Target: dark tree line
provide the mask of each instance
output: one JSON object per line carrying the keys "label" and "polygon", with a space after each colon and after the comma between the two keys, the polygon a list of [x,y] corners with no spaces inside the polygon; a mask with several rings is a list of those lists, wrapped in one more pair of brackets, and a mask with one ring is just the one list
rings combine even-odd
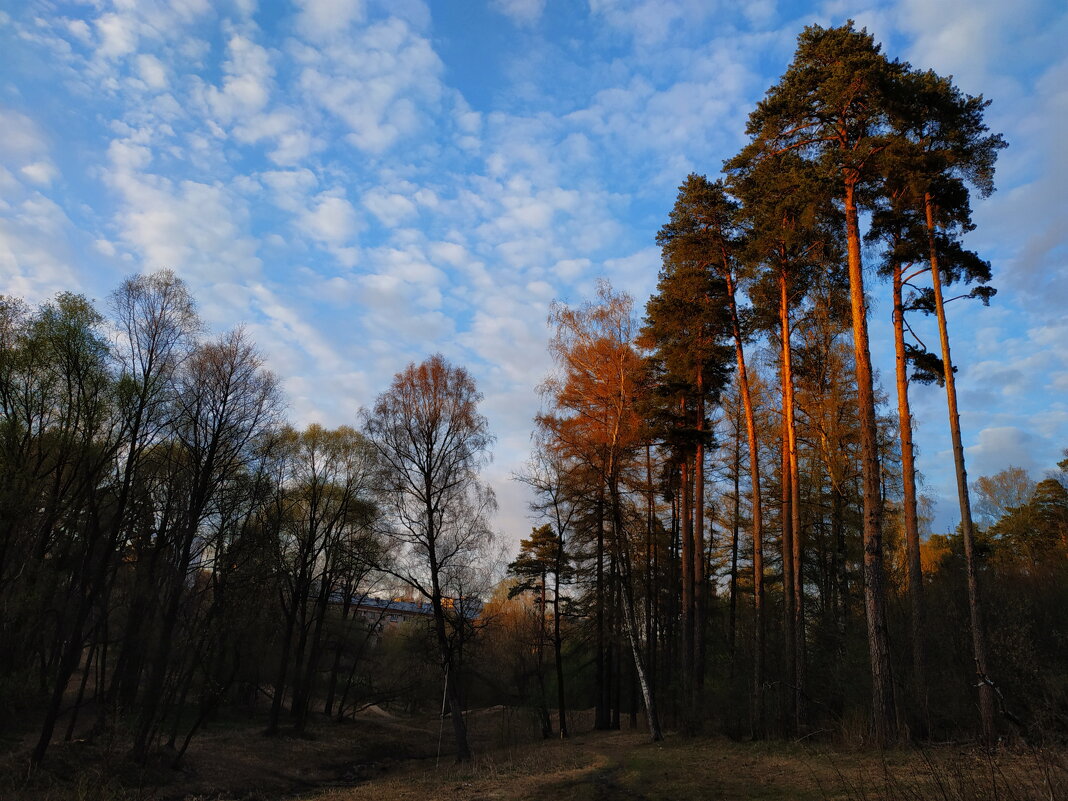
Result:
{"label": "dark tree line", "polygon": [[[456,639],[464,634],[465,605],[444,603],[477,591],[466,573],[487,537],[486,514],[494,499],[476,480],[489,440],[471,377],[437,356],[408,370],[365,416],[363,433],[351,427],[293,429],[284,423],[278,383],[242,330],[211,338],[203,336],[193,301],[180,278],[166,271],[129,278],[109,298],[106,317],[83,297],[65,293],[35,309],[8,297],[0,302],[0,689],[7,726],[40,720],[31,762],[38,765],[55,740],[116,734],[129,739],[131,759],[142,762],[163,748],[177,765],[195,734],[225,706],[247,709],[266,704],[266,733],[304,733],[313,710],[340,719],[371,699],[390,700],[412,689],[373,660],[381,622],[357,611],[368,593],[419,592],[431,603],[442,667],[448,668]],[[403,446],[420,424],[416,454]],[[458,728],[459,755],[467,748]]]}

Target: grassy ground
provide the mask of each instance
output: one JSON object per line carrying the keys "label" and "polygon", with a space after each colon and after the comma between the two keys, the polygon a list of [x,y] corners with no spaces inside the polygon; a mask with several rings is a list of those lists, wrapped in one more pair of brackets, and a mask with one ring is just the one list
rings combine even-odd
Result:
{"label": "grassy ground", "polygon": [[579,714],[571,725],[583,733],[566,742],[537,740],[537,724],[529,715],[503,708],[472,712],[468,720],[476,760],[469,765],[455,766],[449,753],[449,726],[444,727],[443,756],[437,760],[439,721],[403,719],[372,710],[347,725],[320,720],[307,737],[263,737],[261,720],[229,721],[209,729],[193,743],[181,770],[172,770],[165,757],[143,768],[126,760],[123,740],[56,744],[43,768],[27,780],[24,753],[18,750],[0,759],[0,801],[277,801],[298,798],[307,801],[507,801],[572,801],[678,801],[724,799],[861,799],[865,801],[997,799],[1001,801],[1068,801],[1068,759],[1063,751],[1002,750],[989,754],[965,747],[877,752],[836,748],[818,743],[748,743],[719,738],[686,739],[674,735],[655,745],[638,731],[588,732],[592,721]]}
{"label": "grassy ground", "polygon": [[304,737],[263,735],[263,720],[230,720],[206,729],[192,743],[178,771],[170,767],[175,754],[164,752],[143,767],[126,759],[130,741],[120,733],[116,737],[53,744],[41,769],[27,778],[28,748],[19,749],[0,758],[0,801],[161,801],[243,799],[254,801],[291,797],[296,793],[337,783],[352,783],[413,760],[418,760],[435,753],[427,728],[369,715],[347,724],[319,720]]}
{"label": "grassy ground", "polygon": [[305,796],[316,801],[421,801],[428,798],[473,801],[542,801],[547,798],[580,801],[705,801],[724,799],[863,799],[873,801],[940,799],[947,801],[993,799],[1026,801],[1065,798],[1068,791],[1068,769],[1063,754],[1009,751],[986,755],[972,749],[902,750],[883,753],[838,750],[784,743],[739,743],[720,738],[695,740],[671,737],[661,744],[651,744],[640,733],[618,732],[581,735],[568,742],[537,743],[515,753],[484,754],[470,766],[412,764],[394,773],[375,778],[359,786]]}

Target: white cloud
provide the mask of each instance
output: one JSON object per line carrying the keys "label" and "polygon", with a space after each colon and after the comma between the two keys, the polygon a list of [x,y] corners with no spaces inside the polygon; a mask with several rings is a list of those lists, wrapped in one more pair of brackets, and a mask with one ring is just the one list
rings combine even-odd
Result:
{"label": "white cloud", "polygon": [[316,199],[314,207],[306,210],[300,217],[299,225],[308,235],[321,242],[331,245],[339,246],[350,242],[357,230],[358,219],[354,209],[350,202],[334,193],[321,193]]}
{"label": "white cloud", "polygon": [[[786,65],[799,25],[811,19],[838,24],[848,12],[886,32],[888,51],[957,75],[964,89],[992,94],[991,124],[1012,136],[999,167],[1000,192],[975,206],[979,228],[969,239],[994,261],[1001,293],[989,311],[953,311],[954,346],[972,472],[1000,468],[1022,449],[1042,468],[1051,442],[1065,439],[1068,410],[1057,404],[1067,380],[1061,307],[1068,288],[1065,266],[1065,153],[1055,124],[1068,108],[1068,61],[1059,50],[1065,23],[1031,0],[1014,5],[878,1],[866,10],[833,0],[801,19],[774,18],[773,0],[734,6],[697,0],[593,0],[583,25],[560,34],[556,7],[541,0],[493,0],[497,10],[531,31],[516,31],[498,16],[493,70],[471,78],[452,46],[463,28],[450,29],[419,0],[299,0],[293,13],[255,15],[254,0],[94,0],[74,5],[84,20],[58,18],[45,0],[27,0],[27,12],[12,11],[25,64],[41,64],[68,116],[33,119],[0,110],[0,277],[4,286],[37,298],[56,288],[81,288],[94,281],[97,262],[126,270],[172,265],[189,280],[210,321],[223,328],[244,321],[286,383],[297,421],[348,421],[401,364],[439,349],[474,368],[501,444],[493,479],[500,487],[525,454],[536,385],[547,367],[545,314],[548,300],[588,298],[601,274],[633,294],[639,308],[655,282],[660,256],[652,240],[688,170],[711,173],[742,143],[745,114]],[[939,490],[946,487],[945,397],[937,387],[917,389],[922,467]],[[77,174],[60,175],[47,140],[78,148]],[[60,129],[55,120],[81,119],[79,130]],[[521,531],[525,509],[507,511]],[[9,86],[20,88],[17,59]]]}
{"label": "white cloud", "polygon": [[137,55],[137,68],[141,78],[151,89],[162,90],[167,88],[169,82],[166,68],[158,58],[150,54],[142,54]]}
{"label": "white cloud", "polygon": [[227,123],[247,117],[262,110],[269,100],[274,71],[271,65],[268,51],[245,36],[236,34],[229,39],[228,46],[229,59],[224,64],[225,77],[221,89],[211,86],[206,89],[207,102],[222,122]]}
{"label": "white cloud", "polygon": [[[73,267],[77,262],[68,240],[74,230],[68,217],[56,203],[36,192],[25,192],[16,184],[5,188],[5,201],[0,210],[0,293],[23,298],[32,303],[46,300],[59,291],[78,290],[82,285],[82,278]],[[0,185],[4,184],[3,171],[0,167]]]}
{"label": "white cloud", "polygon": [[493,7],[517,24],[524,25],[531,25],[540,18],[545,8],[545,0],[492,0]]}
{"label": "white cloud", "polygon": [[44,136],[35,122],[25,115],[12,110],[0,108],[0,128],[4,133],[4,144],[0,157],[7,164],[23,165],[46,151]]}
{"label": "white cloud", "polygon": [[977,435],[978,444],[965,449],[969,473],[974,476],[990,475],[1004,469],[1010,465],[1020,466],[1032,473],[1044,466],[1036,460],[1036,452],[1044,444],[1032,432],[1013,426],[983,428]]}
{"label": "white cloud", "polygon": [[299,55],[306,64],[300,76],[300,89],[343,123],[348,131],[347,140],[360,150],[375,154],[384,152],[399,140],[415,133],[421,125],[428,106],[436,106],[441,94],[440,76],[442,65],[428,40],[415,34],[404,21],[392,18],[367,27],[342,44],[332,44],[321,50],[305,50]]}
{"label": "white cloud", "polygon": [[395,192],[391,192],[382,187],[376,187],[365,194],[363,198],[363,204],[369,210],[386,226],[395,227],[417,215],[418,211],[415,204],[408,196]]}
{"label": "white cloud", "polygon": [[307,169],[271,171],[263,173],[258,177],[272,189],[272,201],[281,208],[293,212],[301,210],[309,193],[317,186],[318,180],[313,172]]}
{"label": "white cloud", "polygon": [[[248,208],[225,184],[172,179],[145,172],[154,159],[149,145],[115,139],[108,149],[110,164],[105,180],[118,195],[121,204],[114,221],[123,244],[139,255],[144,269],[151,270],[167,267],[192,280],[193,285],[202,287],[229,280],[250,278],[258,273],[260,268],[256,241],[248,233]],[[228,313],[218,294],[205,299],[214,319],[225,319]]]}
{"label": "white cloud", "polygon": [[47,185],[51,183],[59,173],[56,168],[50,161],[44,160],[28,163],[20,169],[20,173],[33,183],[39,185]]}
{"label": "white cloud", "polygon": [[717,10],[716,4],[702,0],[589,0],[591,12],[605,20],[611,26],[626,32],[642,46],[651,46],[662,42],[675,27],[681,25],[696,27],[703,19]]}
{"label": "white cloud", "polygon": [[296,0],[300,10],[296,25],[303,35],[316,41],[344,35],[350,25],[364,21],[365,11],[363,0]]}
{"label": "white cloud", "polygon": [[100,44],[97,50],[97,55],[105,59],[115,59],[128,55],[136,49],[138,38],[135,21],[130,17],[115,13],[107,13],[98,18],[95,22],[97,33],[100,38]]}

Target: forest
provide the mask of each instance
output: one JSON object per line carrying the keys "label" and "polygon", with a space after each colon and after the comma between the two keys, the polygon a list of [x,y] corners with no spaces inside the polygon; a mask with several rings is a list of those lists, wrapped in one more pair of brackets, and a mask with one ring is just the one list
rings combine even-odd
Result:
{"label": "forest", "polygon": [[[596,296],[552,303],[547,347],[554,366],[541,384],[527,467],[514,477],[532,496],[529,532],[495,532],[496,497],[482,476],[495,440],[472,372],[438,353],[407,365],[346,427],[291,426],[279,380],[245,331],[207,332],[178,266],[130,275],[100,304],[70,292],[38,305],[0,295],[0,796],[16,798],[183,798],[169,777],[197,770],[199,741],[231,735],[252,752],[282,743],[367,742],[418,729],[416,757],[454,772],[503,747],[522,754],[548,741],[565,762],[598,732],[631,731],[635,750],[662,741],[724,750],[826,744],[862,755],[922,753],[948,745],[1004,759],[1009,798],[1062,798],[1068,772],[1068,453],[1038,481],[1010,463],[996,475],[968,477],[958,404],[948,303],[991,303],[997,274],[982,254],[966,249],[974,199],[994,192],[995,161],[1007,142],[983,120],[989,101],[960,91],[949,78],[885,55],[869,33],[850,24],[802,31],[793,60],[748,117],[745,146],[711,175],[686,174],[655,238],[663,257],[655,294],[642,304],[602,278]],[[910,387],[935,383],[943,394],[959,503],[951,533],[932,533],[930,503],[916,467]],[[869,331],[871,299],[893,312],[894,376],[873,369]],[[706,797],[683,790],[627,790],[616,772],[600,797]],[[1034,759],[1034,791],[1007,766]],[[268,798],[243,787],[222,788],[211,798]],[[830,797],[937,797],[870,790]],[[988,786],[939,797],[987,797]]]}

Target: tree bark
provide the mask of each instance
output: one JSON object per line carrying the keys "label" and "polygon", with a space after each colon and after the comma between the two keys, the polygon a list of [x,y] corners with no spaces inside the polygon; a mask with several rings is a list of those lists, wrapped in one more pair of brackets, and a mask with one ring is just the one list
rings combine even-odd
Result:
{"label": "tree bark", "polygon": [[792,731],[794,723],[793,695],[796,684],[795,671],[796,666],[795,653],[796,641],[794,631],[794,606],[793,529],[791,477],[789,453],[789,441],[785,414],[783,414],[781,427],[780,446],[781,509],[780,514],[783,599],[783,663],[785,680],[780,697],[785,694],[781,710],[782,721],[786,731]]}
{"label": "tree bark", "polygon": [[741,327],[736,302],[736,291],[728,260],[724,251],[723,258],[723,272],[726,282],[737,367],[738,381],[745,417],[750,469],[753,555],[754,657],[753,661],[752,730],[753,739],[764,737],[764,639],[763,530],[759,449],[751,389],[745,360]]}
{"label": "tree bark", "polygon": [[733,484],[730,575],[728,637],[731,676],[733,680],[736,651],[738,564],[739,548],[741,503],[740,494],[741,438],[740,423],[736,415],[733,449],[733,463],[732,480]]}
{"label": "tree bark", "polygon": [[631,588],[629,561],[623,539],[624,535],[622,520],[622,514],[616,481],[612,479],[610,488],[615,539],[615,552],[621,568],[620,583],[624,629],[630,646],[635,670],[646,709],[651,742],[657,742],[663,739],[655,696],[647,678],[645,664],[637,637],[638,629],[634,611],[633,594]]}
{"label": "tree bark", "polygon": [[596,558],[595,611],[596,638],[595,675],[596,706],[595,711],[595,728],[599,730],[607,730],[610,724],[608,707],[606,701],[605,648],[605,622],[604,563],[604,512],[603,487],[601,487],[596,505],[597,529]]}
{"label": "tree bark", "polygon": [[913,700],[911,719],[911,728],[915,737],[925,739],[929,730],[926,666],[924,589],[921,563],[913,438],[904,336],[903,267],[897,263],[894,267],[893,282],[893,310],[897,396],[903,489],[903,518],[905,533],[908,574],[908,589],[911,617]]}
{"label": "tree bark", "polygon": [[926,193],[924,199],[933,289],[943,361],[949,420],[961,518],[961,527],[966,566],[968,596],[973,653],[978,681],[980,717],[983,742],[989,745],[995,741],[994,701],[993,684],[989,676],[974,544],[974,532],[960,426],[954,375],[941,284],[938,256],[935,243],[934,203],[930,193]]}
{"label": "tree bark", "polygon": [[798,461],[794,381],[792,366],[792,354],[789,298],[787,277],[785,269],[780,269],[779,277],[780,295],[780,321],[782,348],[783,413],[786,434],[787,464],[789,472],[790,512],[791,587],[792,597],[790,608],[792,620],[789,632],[791,636],[789,651],[792,658],[789,674],[791,679],[793,726],[795,732],[803,721],[804,641],[804,625],[803,610],[804,590],[802,564],[802,536],[799,467]]}
{"label": "tree bark", "polygon": [[459,685],[458,677],[452,669],[452,654],[447,632],[445,616],[439,580],[439,572],[436,558],[434,554],[434,536],[429,537],[430,549],[429,559],[431,571],[432,592],[431,601],[436,633],[446,689],[446,693],[456,744],[456,762],[470,762],[472,755],[468,741],[461,700],[458,689]]}
{"label": "tree bark", "polygon": [[703,698],[705,651],[705,625],[707,612],[706,553],[704,534],[704,460],[705,410],[703,372],[699,369],[697,376],[696,418],[697,441],[694,457],[694,522],[693,529],[694,639],[694,657],[693,672],[694,678],[693,705],[696,728],[700,729],[704,719]]}
{"label": "tree bark", "polygon": [[692,734],[695,728],[693,703],[695,654],[694,649],[694,611],[693,607],[694,563],[691,498],[691,481],[688,456],[684,456],[680,464],[681,504],[681,576],[682,672],[682,701],[683,705],[682,726],[684,733]]}
{"label": "tree bark", "polygon": [[563,568],[563,531],[558,536],[554,574],[553,621],[553,637],[554,655],[557,686],[558,725],[560,738],[567,739],[569,735],[566,717],[566,703],[560,622],[560,575]]}
{"label": "tree bark", "polygon": [[844,183],[844,206],[846,225],[850,298],[861,442],[863,503],[864,592],[872,682],[872,718],[874,739],[880,746],[896,739],[897,729],[885,605],[885,585],[883,559],[881,483],[873,378],[869,345],[858,217],[855,199],[855,177],[847,174]]}

